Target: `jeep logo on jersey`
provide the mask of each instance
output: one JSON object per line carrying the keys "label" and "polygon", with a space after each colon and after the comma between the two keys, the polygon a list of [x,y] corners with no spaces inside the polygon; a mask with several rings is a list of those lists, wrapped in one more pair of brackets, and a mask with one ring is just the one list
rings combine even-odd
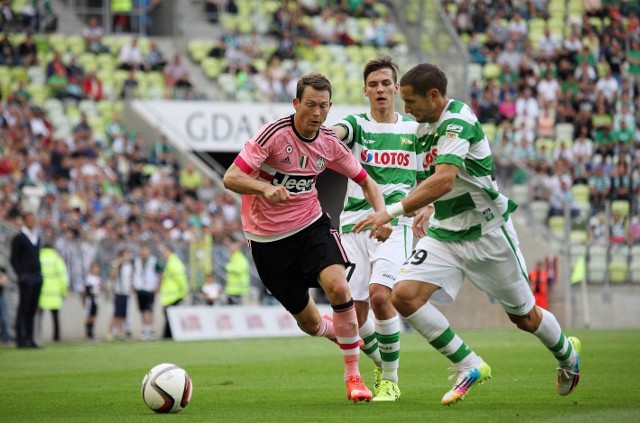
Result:
{"label": "jeep logo on jersey", "polygon": [[424,156],[423,165],[423,169],[428,170],[435,161],[437,157],[438,153],[437,151],[437,147],[434,146],[431,150],[431,151],[425,153]]}
{"label": "jeep logo on jersey", "polygon": [[271,182],[275,186],[284,186],[289,192],[294,193],[298,193],[307,192],[312,190],[315,177],[315,175],[293,175],[283,174],[279,172],[276,172]]}
{"label": "jeep logo on jersey", "polygon": [[361,161],[365,163],[373,164],[378,165],[394,165],[406,167],[410,164],[410,154],[406,153],[393,151],[389,152],[385,151],[372,151],[364,149],[361,154]]}

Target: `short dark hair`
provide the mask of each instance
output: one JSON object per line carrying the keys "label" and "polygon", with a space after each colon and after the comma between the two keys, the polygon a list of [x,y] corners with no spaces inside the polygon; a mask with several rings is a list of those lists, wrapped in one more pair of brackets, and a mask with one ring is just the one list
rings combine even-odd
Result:
{"label": "short dark hair", "polygon": [[394,83],[397,83],[397,74],[399,69],[397,64],[394,62],[392,57],[388,55],[384,55],[375,59],[370,60],[365,66],[363,73],[364,82],[366,83],[368,76],[373,72],[383,69],[387,68],[392,71],[393,79]]}
{"label": "short dark hair", "polygon": [[332,93],[332,89],[330,81],[323,75],[319,73],[315,72],[311,72],[302,76],[297,82],[296,97],[300,101],[306,87],[309,86],[318,91],[329,91],[329,97],[331,100]]}
{"label": "short dark hair", "polygon": [[402,76],[400,83],[401,86],[411,86],[416,93],[425,96],[427,92],[434,88],[438,90],[442,96],[446,96],[447,84],[447,76],[437,66],[427,63],[423,63],[415,66]]}

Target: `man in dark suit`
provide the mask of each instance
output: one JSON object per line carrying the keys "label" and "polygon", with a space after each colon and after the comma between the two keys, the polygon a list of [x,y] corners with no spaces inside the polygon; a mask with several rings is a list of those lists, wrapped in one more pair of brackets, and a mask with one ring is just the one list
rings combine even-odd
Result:
{"label": "man in dark suit", "polygon": [[40,238],[36,228],[36,215],[31,212],[27,212],[23,214],[23,224],[20,232],[12,238],[10,262],[18,279],[19,295],[19,304],[16,319],[16,342],[18,348],[38,348],[34,340],[34,321],[43,282],[39,255],[40,245]]}

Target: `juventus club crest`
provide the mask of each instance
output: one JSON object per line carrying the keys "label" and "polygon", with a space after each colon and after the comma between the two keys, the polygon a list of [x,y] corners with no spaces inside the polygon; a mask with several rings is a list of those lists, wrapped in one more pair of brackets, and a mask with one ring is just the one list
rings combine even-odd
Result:
{"label": "juventus club crest", "polygon": [[316,168],[318,171],[322,170],[325,166],[325,161],[323,157],[319,157],[316,163]]}

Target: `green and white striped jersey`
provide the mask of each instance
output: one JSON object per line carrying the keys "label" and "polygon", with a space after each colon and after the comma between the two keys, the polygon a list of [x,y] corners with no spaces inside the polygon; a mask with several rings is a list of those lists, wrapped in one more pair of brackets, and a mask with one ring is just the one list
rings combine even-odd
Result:
{"label": "green and white striped jersey", "polygon": [[[424,179],[426,175],[423,168],[423,154],[416,135],[418,124],[414,121],[397,113],[397,122],[392,124],[388,123],[377,123],[368,112],[360,114],[348,116],[336,123],[346,129],[347,135],[344,141],[374,181],[378,183],[387,205],[397,202],[406,197],[408,193],[415,185],[417,179]],[[340,225],[342,233],[352,232],[354,225],[365,216],[373,211],[365,199],[361,187],[349,179],[343,210],[340,217]],[[412,218],[402,217],[391,222],[394,225],[411,225]]]}
{"label": "green and white striped jersey", "polygon": [[504,224],[510,214],[517,208],[517,204],[499,192],[494,176],[494,165],[489,143],[477,118],[469,107],[461,101],[450,100],[436,123],[430,124],[421,124],[417,132],[421,146],[425,154],[424,162],[427,175],[434,174],[436,164],[454,164],[460,169],[452,190],[433,203],[435,210],[430,219],[428,236],[443,241],[457,241],[475,239]]}

